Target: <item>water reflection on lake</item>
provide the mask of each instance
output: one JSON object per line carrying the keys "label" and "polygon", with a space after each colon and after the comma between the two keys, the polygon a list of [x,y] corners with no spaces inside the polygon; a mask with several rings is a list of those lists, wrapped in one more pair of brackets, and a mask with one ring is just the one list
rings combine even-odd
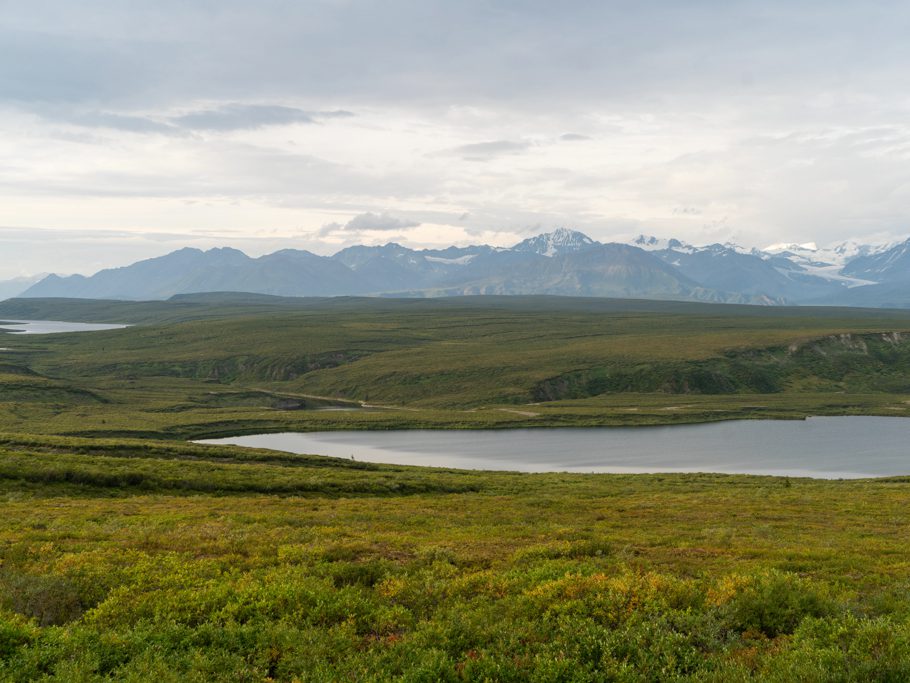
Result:
{"label": "water reflection on lake", "polygon": [[790,421],[751,420],[659,427],[518,429],[514,430],[450,430],[350,431],[264,434],[203,441],[348,458],[381,463],[474,469],[534,472],[590,472],[635,473],[658,472],[705,472],[803,476],[823,478],[858,478],[910,474],[910,419],[882,417],[849,416],[845,417],[821,417]]}
{"label": "water reflection on lake", "polygon": [[125,328],[129,325],[121,324],[109,324],[35,320],[11,320],[1,319],[0,324],[0,332],[5,332],[21,334],[51,334],[56,333],[100,331]]}

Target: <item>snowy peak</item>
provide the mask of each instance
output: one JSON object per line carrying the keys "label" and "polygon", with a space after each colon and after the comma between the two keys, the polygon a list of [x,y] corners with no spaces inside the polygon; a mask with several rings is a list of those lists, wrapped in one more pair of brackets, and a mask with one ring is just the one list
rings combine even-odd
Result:
{"label": "snowy peak", "polygon": [[864,243],[853,240],[848,240],[832,247],[828,250],[840,259],[840,263],[844,264],[858,258],[877,255],[888,251],[903,244],[902,242],[893,242],[872,244]]}
{"label": "snowy peak", "polygon": [[802,244],[792,243],[779,243],[767,246],[762,251],[766,253],[775,254],[786,252],[800,253],[801,252],[815,252],[819,250],[815,241]]}
{"label": "snowy peak", "polygon": [[551,232],[538,235],[527,239],[512,247],[512,251],[524,253],[534,253],[544,256],[551,257],[568,253],[578,252],[596,245],[597,243],[586,235],[580,232],[563,228],[559,228]]}
{"label": "snowy peak", "polygon": [[706,245],[698,246],[673,238],[667,239],[644,235],[639,235],[628,243],[645,251],[662,252],[675,252],[683,254],[694,254],[698,252],[707,251],[718,254],[732,252],[739,254],[752,254],[754,250],[749,250],[731,242],[721,243],[714,243]]}
{"label": "snowy peak", "polygon": [[[865,261],[870,256],[887,252],[889,247],[847,242],[821,249],[815,242],[798,243],[785,241],[762,248],[747,249],[731,242],[696,246],[677,240],[640,235],[629,244],[654,253],[671,265],[681,269],[691,278],[707,286],[732,288],[737,291],[747,287],[749,269],[753,269],[751,276],[757,278],[755,286],[768,291],[785,292],[796,299],[808,297],[808,285],[817,291],[827,285],[850,288],[874,283],[888,264],[881,263],[871,267],[851,273],[844,266],[854,260]],[[767,265],[762,267],[741,258],[763,260]],[[742,278],[737,278],[731,269],[741,272]],[[891,254],[892,261],[899,261],[901,257]],[[791,286],[786,281],[799,284]]]}
{"label": "snowy peak", "polygon": [[750,255],[780,263],[785,259],[799,267],[826,268],[826,273],[818,273],[823,277],[829,277],[831,273],[838,271],[853,260],[882,254],[898,247],[903,243],[872,244],[851,240],[824,247],[819,246],[816,242],[783,242],[772,244],[760,249],[756,248],[748,249],[731,242],[697,246],[672,238],[661,238],[645,235],[640,235],[628,243],[646,251],[663,252],[675,252],[690,254],[707,251],[718,254],[730,251],[745,255]]}
{"label": "snowy peak", "polygon": [[910,238],[909,240],[875,251],[871,251],[855,257],[849,261],[843,270],[844,274],[875,281],[907,281],[910,277]]}
{"label": "snowy peak", "polygon": [[743,255],[754,255],[753,250],[745,248],[733,242],[727,242],[723,243],[715,243],[702,247],[689,247],[694,250],[708,250],[714,253],[723,254],[733,253]]}
{"label": "snowy peak", "polygon": [[823,266],[837,270],[842,268],[854,260],[872,256],[883,253],[895,247],[896,243],[882,244],[868,244],[853,240],[849,240],[826,247],[820,247],[814,242],[800,244],[792,243],[782,243],[771,245],[761,251],[768,256],[787,258],[798,265],[815,267]]}
{"label": "snowy peak", "polygon": [[631,245],[647,251],[660,251],[669,250],[686,252],[690,252],[696,248],[688,244],[679,240],[671,238],[667,239],[641,234],[630,242]]}

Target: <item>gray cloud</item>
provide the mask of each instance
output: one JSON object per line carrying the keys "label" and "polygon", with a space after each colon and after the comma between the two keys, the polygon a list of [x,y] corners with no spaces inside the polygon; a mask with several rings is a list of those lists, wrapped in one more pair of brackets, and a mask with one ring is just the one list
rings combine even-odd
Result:
{"label": "gray cloud", "polygon": [[82,111],[59,106],[40,106],[34,110],[48,120],[89,128],[101,128],[143,134],[185,135],[194,131],[221,131],[248,130],[295,123],[314,124],[327,120],[353,117],[354,113],[344,110],[322,111],[309,111],[294,107],[279,105],[229,103],[213,108],[190,111],[179,116],[160,116],[155,118],[136,114],[94,110]]}
{"label": "gray cloud", "polygon": [[313,124],[326,119],[347,118],[355,115],[351,112],[343,110],[327,111],[306,111],[298,108],[279,105],[256,105],[235,103],[221,106],[217,108],[195,111],[170,119],[174,124],[180,127],[193,130],[203,130],[224,131],[261,128],[267,126],[292,124],[296,123]]}
{"label": "gray cloud", "polygon": [[134,133],[157,133],[171,135],[182,134],[179,129],[169,124],[154,120],[148,117],[99,111],[91,111],[71,115],[64,118],[67,122],[84,127],[99,128],[105,128]]}
{"label": "gray cloud", "polygon": [[906,29],[910,7],[902,3],[748,0],[738,2],[655,0],[639,3],[568,0],[564,3],[465,0],[457,3],[429,0],[418,5],[402,0],[373,4],[341,2],[290,3],[285,0],[267,0],[254,6],[242,1],[166,0],[158,3],[39,0],[5,6],[1,37],[0,98],[25,102],[59,101],[140,103],[146,107],[182,106],[188,99],[217,101],[272,100],[291,91],[312,98],[341,98],[370,102],[453,104],[513,103],[553,111],[567,111],[599,102],[616,110],[643,103],[655,111],[705,99],[775,99],[782,95],[810,102],[819,94],[848,90],[885,97],[910,85]]}
{"label": "gray cloud", "polygon": [[[388,210],[467,212],[471,230],[520,230],[529,225],[576,224],[603,239],[618,221],[644,222],[646,230],[699,239],[687,231],[727,229],[758,240],[828,241],[868,231],[896,230],[910,214],[908,117],[910,4],[887,1],[692,0],[596,1],[493,0],[360,2],[265,0],[254,5],[242,0],[122,0],[32,0],[3,4],[0,32],[0,126],[17,134],[5,136],[0,185],[7,222],[90,225],[115,213],[104,201],[66,204],[65,197],[117,198],[117,219],[154,228],[142,198],[257,203],[262,209],[287,211],[284,225],[318,226],[333,216]],[[283,130],[254,136],[261,147],[225,144],[223,133],[320,122],[350,113],[359,115],[345,126],[301,126],[283,139]],[[217,224],[226,215],[198,213],[199,224]],[[154,220],[181,222],[177,208]],[[673,212],[693,205],[701,214]]]}
{"label": "gray cloud", "polygon": [[342,224],[335,222],[327,224],[317,234],[323,237],[331,234],[350,233],[361,233],[367,231],[397,231],[420,226],[419,222],[398,218],[386,212],[378,213],[366,212],[356,216],[346,223]]}
{"label": "gray cloud", "polygon": [[400,230],[420,226],[419,222],[401,219],[384,212],[379,214],[368,212],[356,216],[352,219],[344,226],[346,230],[362,231],[369,230],[378,230],[387,231]]}
{"label": "gray cloud", "polygon": [[458,156],[468,160],[487,160],[499,156],[523,153],[534,145],[528,141],[495,140],[458,146],[435,153],[441,156]]}
{"label": "gray cloud", "polygon": [[421,226],[420,222],[396,217],[386,212],[377,213],[365,212],[356,216],[344,224],[336,222],[328,223],[313,235],[318,239],[334,236],[343,235],[347,236],[346,244],[353,244],[357,237],[365,232],[372,231],[394,232]]}

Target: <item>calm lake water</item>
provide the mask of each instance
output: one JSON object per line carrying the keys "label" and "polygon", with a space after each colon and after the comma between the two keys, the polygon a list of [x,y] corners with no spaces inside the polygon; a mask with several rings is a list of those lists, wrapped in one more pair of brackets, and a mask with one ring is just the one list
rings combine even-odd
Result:
{"label": "calm lake water", "polygon": [[86,323],[54,321],[12,320],[0,319],[0,332],[8,332],[24,334],[50,334],[55,333],[99,331],[124,328],[128,325],[118,324],[108,324]]}
{"label": "calm lake water", "polygon": [[703,472],[801,476],[821,478],[858,478],[910,474],[910,418],[850,417],[814,417],[803,421],[752,420],[660,427],[518,429],[514,430],[440,431],[423,430],[280,433],[207,440],[200,443],[228,444],[348,458],[379,463],[530,472],[643,473],[666,472]]}

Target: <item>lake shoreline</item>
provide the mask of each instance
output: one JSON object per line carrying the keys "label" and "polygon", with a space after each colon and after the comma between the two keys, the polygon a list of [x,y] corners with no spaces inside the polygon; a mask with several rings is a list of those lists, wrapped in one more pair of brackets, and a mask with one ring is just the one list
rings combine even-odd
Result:
{"label": "lake shoreline", "polygon": [[595,427],[546,430],[527,428],[508,430],[326,430],[303,432],[275,432],[194,441],[201,444],[241,446],[359,460],[374,463],[488,471],[637,474],[656,473],[711,473],[847,479],[862,479],[910,474],[910,459],[904,446],[910,436],[910,423],[893,417],[855,416],[832,417],[824,416],[802,420],[742,420],[667,426],[652,425],[622,430]]}
{"label": "lake shoreline", "polygon": [[94,332],[122,329],[131,326],[126,324],[98,323],[73,322],[53,320],[5,320],[0,322],[0,333],[19,335],[72,333],[77,332]]}

